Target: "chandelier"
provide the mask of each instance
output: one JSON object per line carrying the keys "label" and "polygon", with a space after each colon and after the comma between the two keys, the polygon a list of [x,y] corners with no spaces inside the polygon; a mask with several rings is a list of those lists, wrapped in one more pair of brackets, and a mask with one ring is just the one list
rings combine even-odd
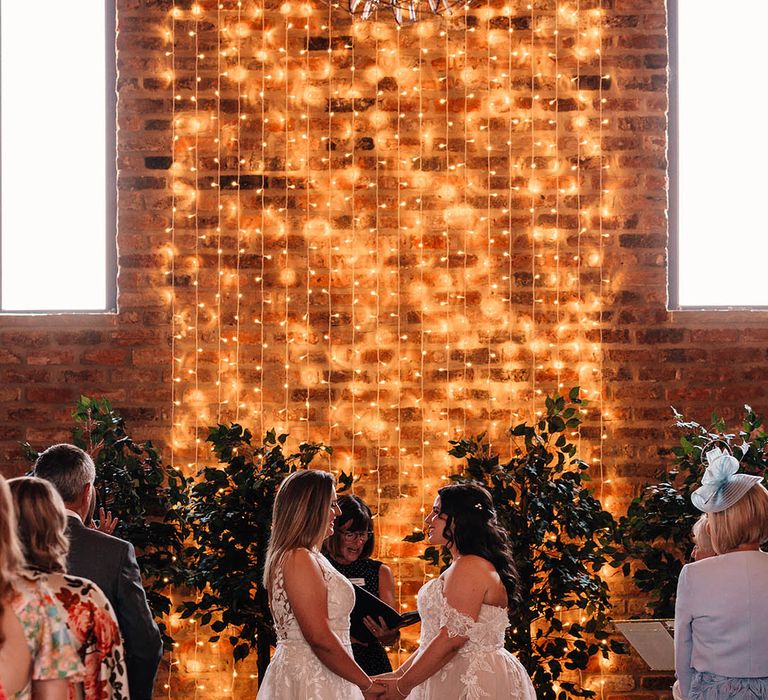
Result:
{"label": "chandelier", "polygon": [[342,0],[342,2],[331,2],[333,7],[345,7],[352,15],[365,21],[378,16],[382,12],[386,14],[390,12],[397,25],[410,24],[430,16],[453,14],[453,9],[460,5],[468,5],[470,0]]}

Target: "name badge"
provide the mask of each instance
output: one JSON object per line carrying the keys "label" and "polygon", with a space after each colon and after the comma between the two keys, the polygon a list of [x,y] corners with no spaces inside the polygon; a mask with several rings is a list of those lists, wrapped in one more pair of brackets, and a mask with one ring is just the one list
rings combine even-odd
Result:
{"label": "name badge", "polygon": [[359,586],[364,587],[365,587],[365,579],[363,578],[349,578],[348,580],[352,583]]}

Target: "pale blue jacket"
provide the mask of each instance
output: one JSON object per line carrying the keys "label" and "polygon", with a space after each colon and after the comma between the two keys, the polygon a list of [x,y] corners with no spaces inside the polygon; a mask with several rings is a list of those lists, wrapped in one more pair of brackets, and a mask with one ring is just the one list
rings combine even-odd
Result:
{"label": "pale blue jacket", "polygon": [[688,698],[693,672],[700,671],[735,678],[759,678],[768,676],[768,554],[758,551],[740,551],[709,558],[683,566],[678,583],[675,617],[675,666],[682,696]]}

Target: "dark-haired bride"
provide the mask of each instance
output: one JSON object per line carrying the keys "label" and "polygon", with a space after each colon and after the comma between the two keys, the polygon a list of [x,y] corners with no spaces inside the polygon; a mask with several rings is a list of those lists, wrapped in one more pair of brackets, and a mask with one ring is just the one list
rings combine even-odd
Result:
{"label": "dark-haired bride", "polygon": [[439,490],[432,510],[425,519],[429,543],[447,547],[452,555],[452,563],[441,576],[424,585],[418,593],[418,607],[422,621],[419,649],[394,673],[379,677],[387,684],[386,698],[417,700],[478,700],[482,698],[518,700],[536,700],[534,688],[522,664],[504,648],[509,609],[519,601],[519,580],[513,561],[508,535],[498,524],[491,496],[482,486],[467,483],[447,486]]}

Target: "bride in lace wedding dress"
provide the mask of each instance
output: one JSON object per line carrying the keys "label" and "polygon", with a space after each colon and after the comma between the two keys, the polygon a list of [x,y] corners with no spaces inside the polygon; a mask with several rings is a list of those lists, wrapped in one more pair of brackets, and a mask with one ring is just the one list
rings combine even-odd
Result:
{"label": "bride in lace wedding dress", "polygon": [[419,649],[394,673],[379,677],[387,684],[386,699],[433,700],[537,700],[529,677],[519,660],[504,649],[505,631],[509,625],[508,606],[516,604],[518,597],[518,578],[512,559],[508,535],[498,526],[490,494],[482,487],[472,484],[456,484],[440,489],[432,510],[425,520],[429,543],[448,547],[454,563],[440,576],[424,585],[418,593],[418,607],[422,623]]}
{"label": "bride in lace wedding dress", "polygon": [[292,473],[282,484],[276,497],[272,522],[272,530],[265,568],[264,585],[269,592],[277,640],[277,646],[257,695],[257,700],[368,700],[382,696],[384,686],[370,678],[353,660],[349,630],[349,615],[354,605],[355,595],[352,584],[331,565],[319,551],[322,541],[333,533],[333,523],[340,510],[337,506],[333,476],[323,471],[302,470]]}

